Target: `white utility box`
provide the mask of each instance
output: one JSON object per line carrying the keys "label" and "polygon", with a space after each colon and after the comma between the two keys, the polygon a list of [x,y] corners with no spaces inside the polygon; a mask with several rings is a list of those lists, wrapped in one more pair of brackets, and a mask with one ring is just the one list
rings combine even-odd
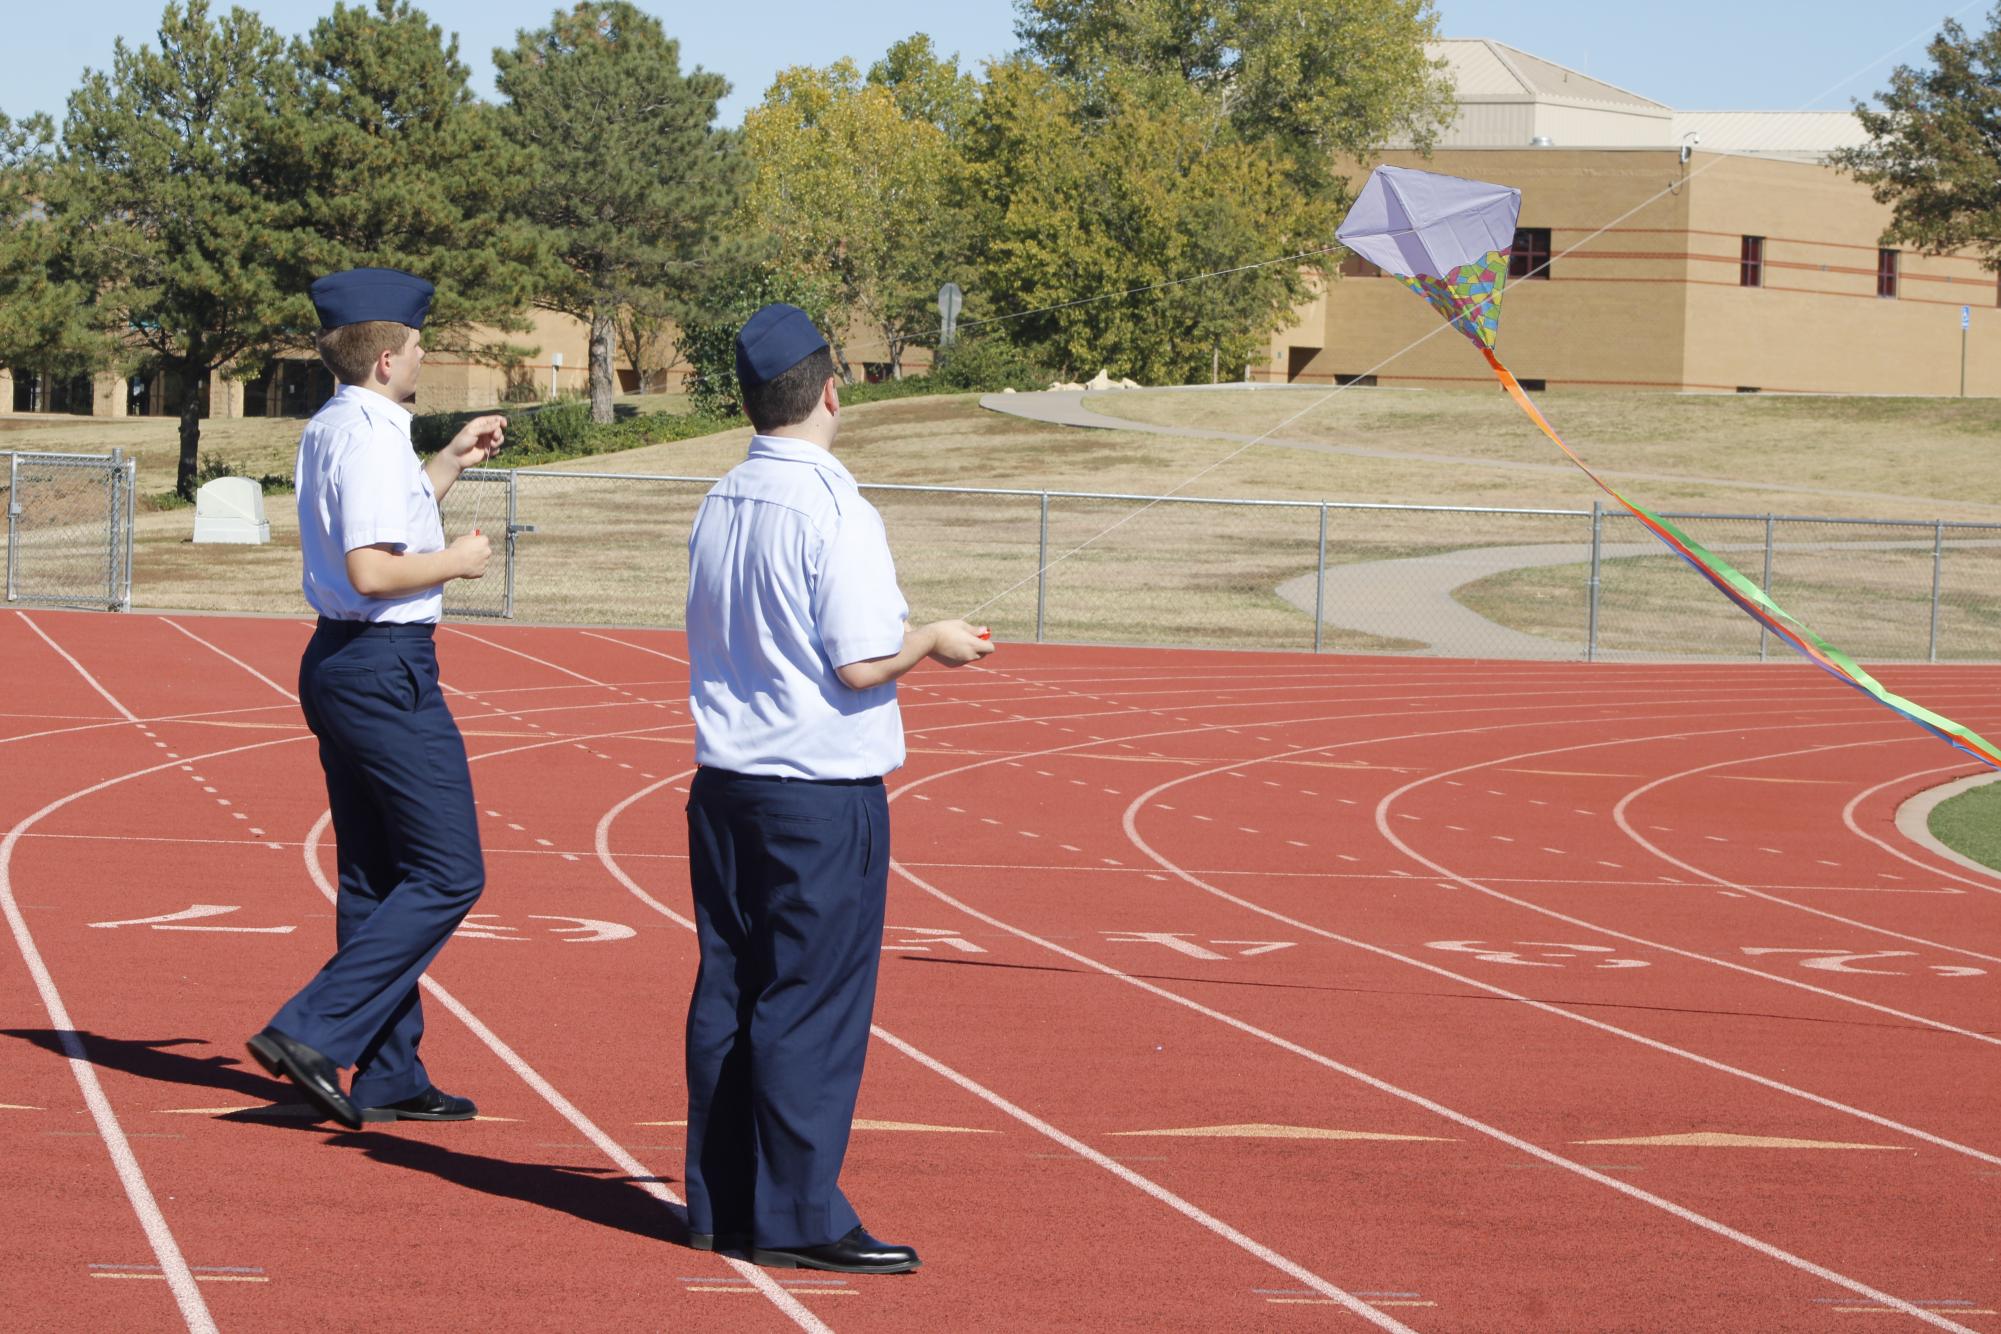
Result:
{"label": "white utility box", "polygon": [[262,488],[257,481],[242,477],[223,477],[204,484],[197,492],[193,542],[200,543],[264,544],[270,541],[270,528],[265,516]]}

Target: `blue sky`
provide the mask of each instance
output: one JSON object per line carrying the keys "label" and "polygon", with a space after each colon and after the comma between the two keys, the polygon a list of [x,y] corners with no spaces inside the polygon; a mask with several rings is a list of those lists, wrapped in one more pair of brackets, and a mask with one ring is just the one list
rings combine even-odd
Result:
{"label": "blue sky", "polygon": [[[1627,5],[1595,0],[1437,0],[1445,36],[1495,38],[1684,110],[1838,108],[1881,87],[1893,63],[1922,61],[1922,40],[1891,50],[1954,11],[1969,28],[1983,26],[1989,0],[1924,0],[1901,13],[1877,0],[1785,0],[1770,5],[1736,0],[1682,0],[1677,6]],[[866,65],[894,40],[920,30],[972,62],[1012,49],[1013,7],[1005,0],[872,0],[859,4],[770,0],[720,5],[641,0],[682,43],[684,62],[722,72],[734,85],[723,119],[734,124],[783,66],[826,63],[845,54]],[[163,0],[68,0],[64,3],[10,5],[0,49],[0,110],[16,117],[38,109],[58,114],[83,68],[109,68],[115,35],[150,45]],[[554,0],[418,0],[435,22],[456,33],[482,95],[491,95],[490,50],[547,19]],[[301,32],[331,7],[331,0],[254,0],[249,6],[287,33]]]}

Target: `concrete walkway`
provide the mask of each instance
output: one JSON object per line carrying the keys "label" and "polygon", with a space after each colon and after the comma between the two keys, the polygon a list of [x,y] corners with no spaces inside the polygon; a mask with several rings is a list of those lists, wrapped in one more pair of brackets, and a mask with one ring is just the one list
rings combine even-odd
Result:
{"label": "concrete walkway", "polygon": [[[1323,623],[1380,637],[1420,642],[1428,653],[1454,657],[1575,660],[1585,656],[1584,626],[1575,640],[1558,640],[1514,630],[1472,611],[1453,596],[1458,588],[1489,576],[1527,568],[1589,564],[1589,543],[1553,543],[1464,549],[1417,557],[1330,566],[1326,572]],[[1283,582],[1275,589],[1282,599],[1311,616],[1315,607],[1314,575],[1310,573]],[[1601,558],[1652,556],[1665,552],[1657,542],[1602,545]]]}

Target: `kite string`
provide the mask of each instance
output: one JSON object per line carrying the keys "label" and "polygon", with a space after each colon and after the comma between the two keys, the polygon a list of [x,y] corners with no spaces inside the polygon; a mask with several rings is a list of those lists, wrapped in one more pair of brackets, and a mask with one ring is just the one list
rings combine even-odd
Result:
{"label": "kite string", "polygon": [[[1267,440],[1292,423],[1324,406],[1357,382],[1365,380],[1453,326],[1443,322],[1342,385],[1338,385],[1293,414],[1179,482],[1162,495],[1153,497],[1078,544],[992,595],[966,613],[964,619],[971,620],[987,607],[1044,575],[1155,506],[1176,497],[1185,488]],[[1699,166],[1544,261],[1545,269],[1593,241],[1667,195],[1675,193],[1722,162],[1755,154],[1720,152]],[[1884,51],[1803,103],[1798,110],[1806,110],[1934,30],[1929,25]],[[1469,316],[1499,300],[1500,289],[1466,308]],[[1977,6],[1983,0],[1971,0],[1947,17],[1955,19]],[[1042,312],[1032,310],[1001,318],[1017,318]]]}
{"label": "kite string", "polygon": [[1599,477],[1563,440],[1508,369],[1489,348],[1481,348],[1484,356],[1505,390],[1530,419],[1587,477],[1748,615],[1777,634],[1787,644],[1827,672],[1913,722],[1995,768],[2001,769],[2001,751],[1979,734],[1887,689],[1848,655],[1774,602],[1762,588],[1666,519],[1629,500]]}

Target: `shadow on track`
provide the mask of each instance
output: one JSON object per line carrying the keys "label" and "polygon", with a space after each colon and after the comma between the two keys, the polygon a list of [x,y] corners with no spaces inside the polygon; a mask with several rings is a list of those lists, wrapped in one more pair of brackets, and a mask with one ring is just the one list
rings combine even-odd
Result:
{"label": "shadow on track", "polygon": [[328,1146],[360,1153],[373,1162],[430,1175],[453,1185],[569,1215],[584,1222],[680,1245],[687,1243],[686,1211],[644,1191],[642,1181],[672,1184],[674,1177],[639,1178],[603,1175],[613,1169],[515,1161],[456,1149],[409,1134],[451,1133],[450,1129],[419,1123],[384,1123],[377,1129],[361,1132],[329,1131],[314,1124],[310,1110],[289,1102],[291,1089],[242,1060],[221,1055],[195,1056],[174,1048],[208,1046],[207,1040],[187,1037],[149,1040],[111,1038],[88,1032],[65,1033],[49,1029],[4,1029],[0,1033],[66,1059],[65,1036],[77,1038],[91,1063],[103,1069],[169,1084],[221,1091],[272,1101],[275,1106],[247,1108],[214,1116],[214,1122],[307,1132],[322,1137]]}
{"label": "shadow on track", "polygon": [[48,1029],[4,1029],[0,1036],[19,1039],[66,1060],[65,1036],[77,1038],[90,1061],[101,1068],[166,1083],[217,1090],[285,1102],[288,1088],[252,1065],[248,1059],[216,1055],[198,1057],[171,1049],[209,1046],[208,1040],[188,1037],[148,1040],[111,1038],[85,1031],[69,1033]]}

